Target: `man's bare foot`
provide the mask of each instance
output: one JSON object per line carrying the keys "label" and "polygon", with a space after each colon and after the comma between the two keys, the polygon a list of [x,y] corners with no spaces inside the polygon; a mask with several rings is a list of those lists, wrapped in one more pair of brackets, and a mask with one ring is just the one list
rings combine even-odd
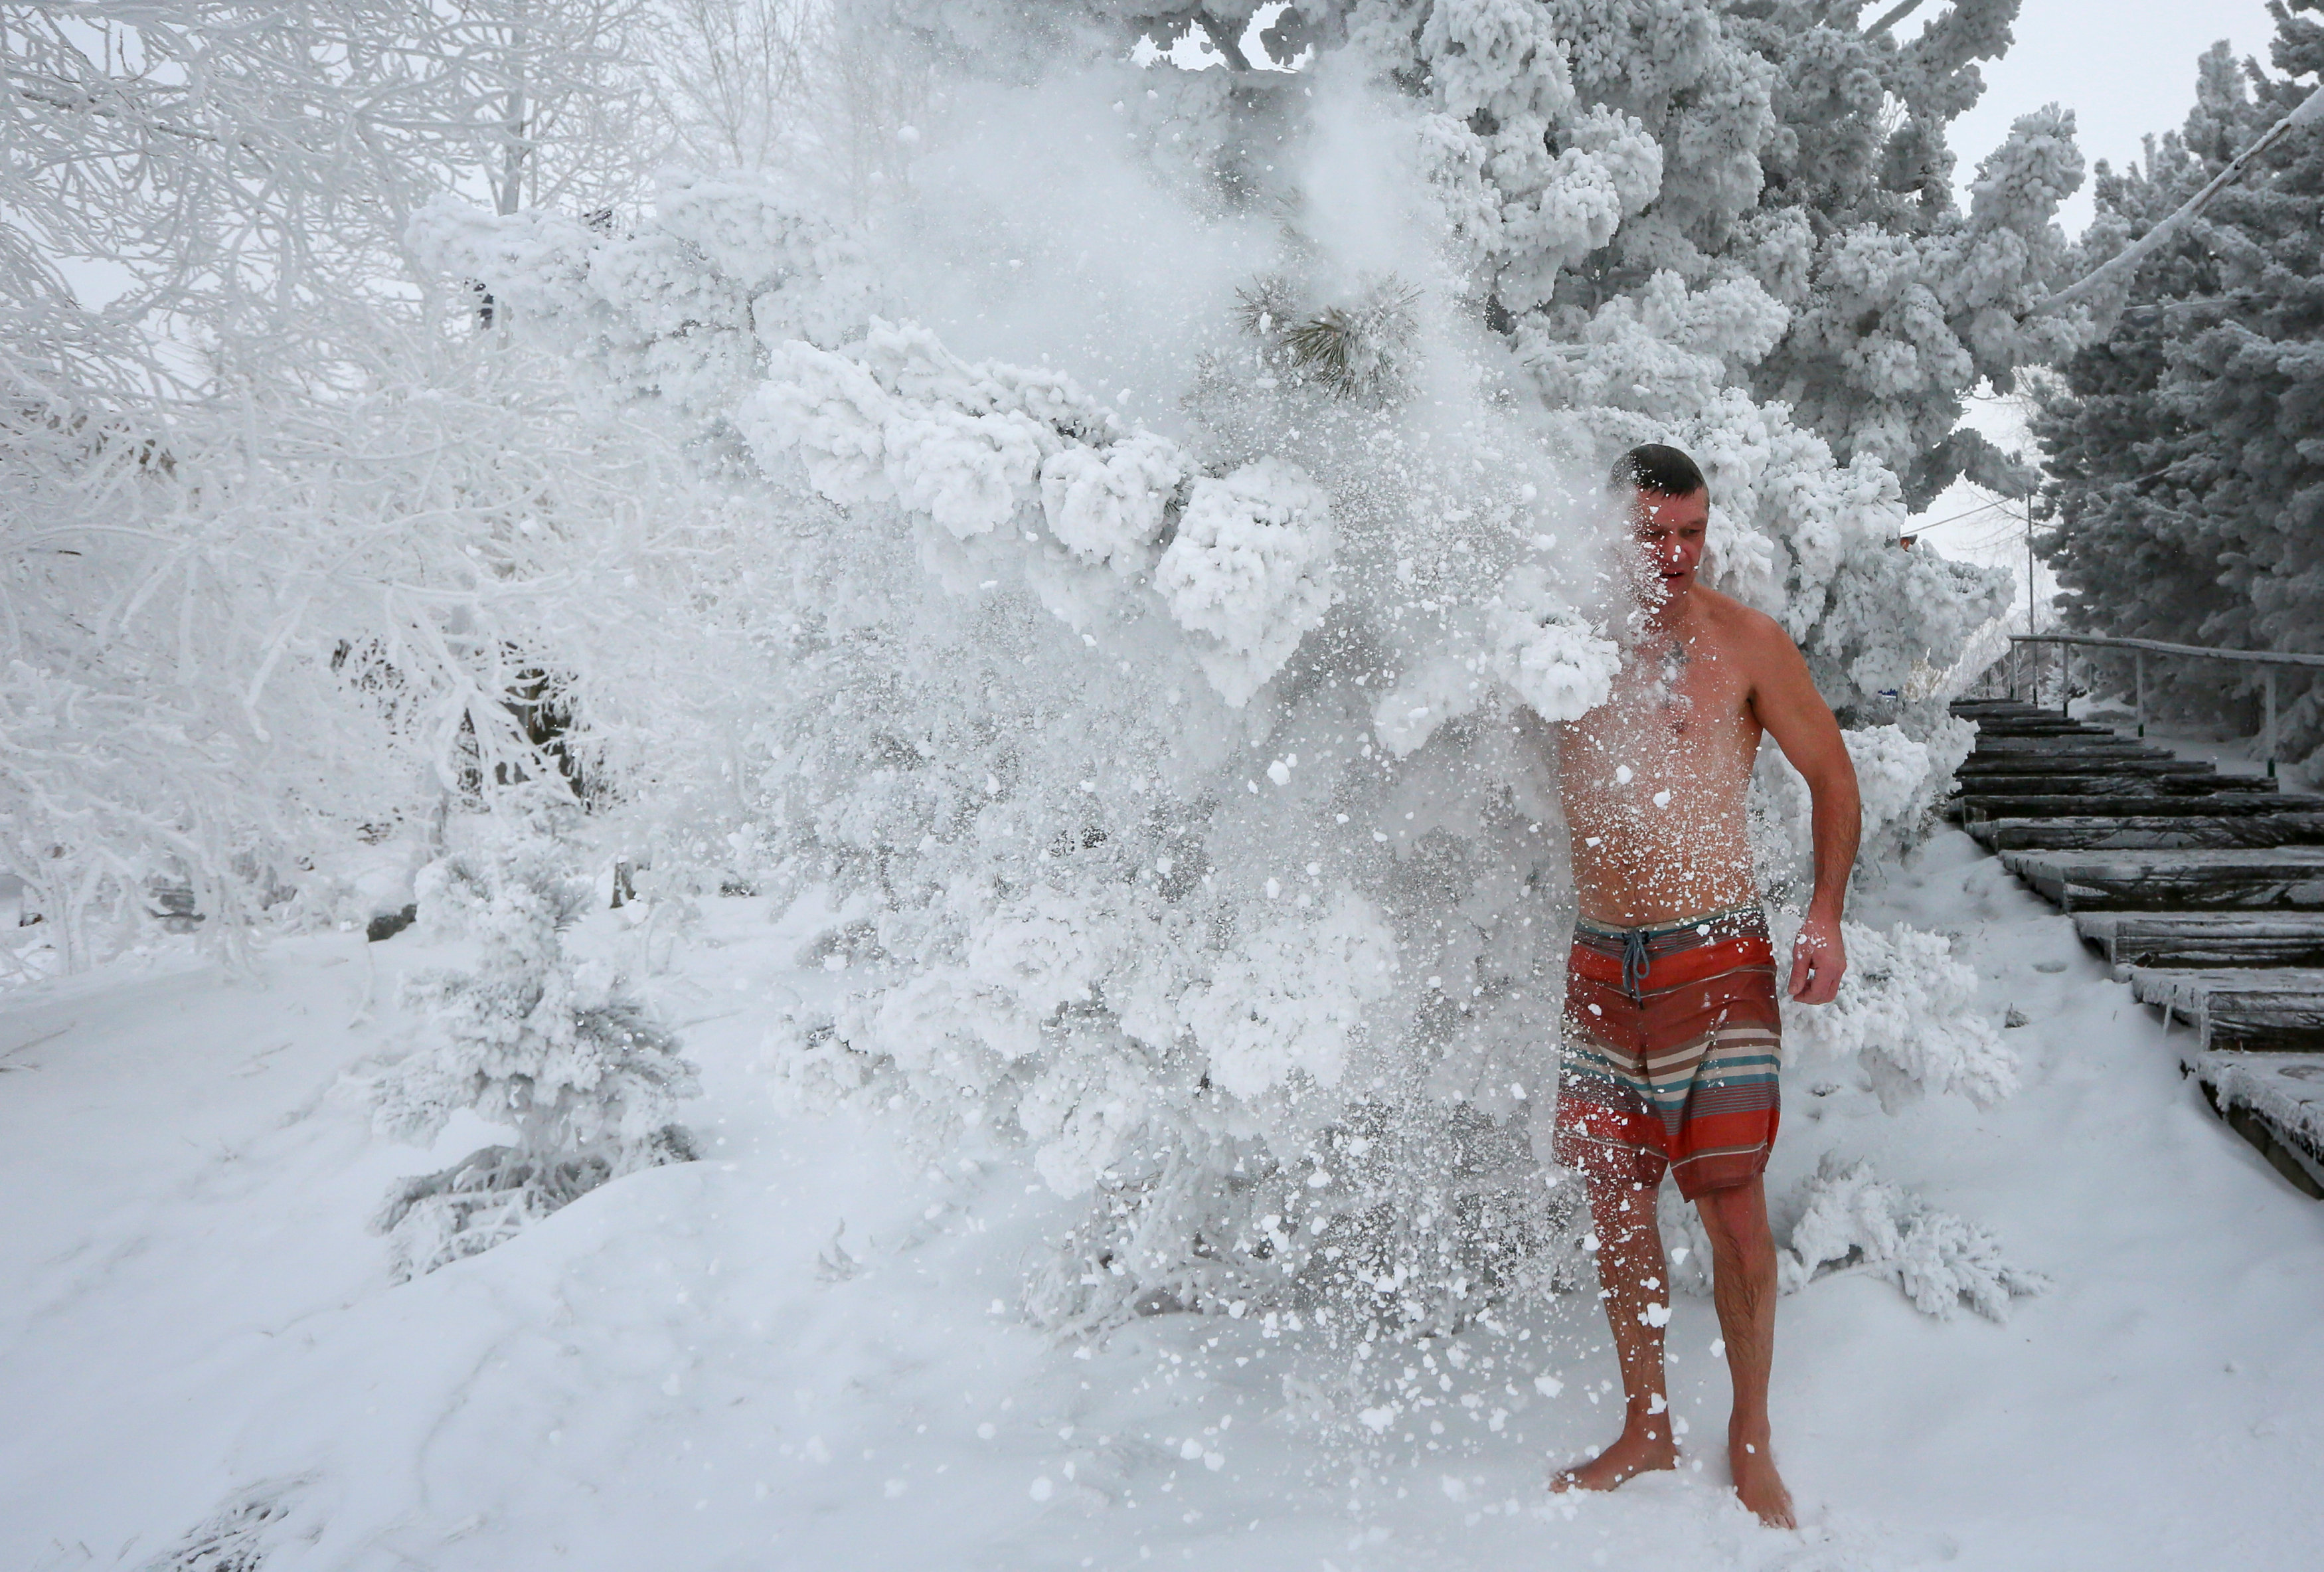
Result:
{"label": "man's bare foot", "polygon": [[1755,1442],[1731,1441],[1729,1446],[1731,1469],[1737,1494],[1744,1505],[1767,1526],[1787,1530],[1797,1527],[1793,1501],[1775,1466],[1768,1446],[1764,1439]]}
{"label": "man's bare foot", "polygon": [[1673,1470],[1676,1464],[1676,1447],[1666,1428],[1659,1425],[1628,1426],[1617,1441],[1587,1463],[1553,1473],[1548,1488],[1554,1493],[1572,1490],[1610,1491],[1643,1472]]}

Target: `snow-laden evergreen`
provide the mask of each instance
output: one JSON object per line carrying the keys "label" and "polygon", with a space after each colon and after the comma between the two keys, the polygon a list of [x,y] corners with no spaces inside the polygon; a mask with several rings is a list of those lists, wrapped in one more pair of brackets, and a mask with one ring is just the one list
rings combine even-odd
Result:
{"label": "snow-laden evergreen", "polygon": [[[2135,273],[2126,304],[2104,339],[2063,360],[2033,428],[2045,454],[2055,525],[2042,549],[2059,574],[2065,625],[2080,631],[2237,648],[2324,653],[2324,469],[2310,436],[2324,385],[2324,318],[2317,309],[2318,279],[2324,274],[2324,143],[2313,127],[2294,127]],[[2294,0],[2279,18],[2271,72],[2218,46],[2198,61],[2195,106],[2181,129],[2149,142],[2145,164],[2098,174],[2098,217],[2083,245],[2091,264],[2114,254],[2164,218],[2313,91],[2324,49],[2313,0]],[[2148,699],[2164,714],[2259,729],[2261,677],[2255,668],[2207,661],[2149,661]],[[2281,754],[2294,760],[2324,747],[2324,688],[2297,668],[2277,672]],[[2126,687],[2127,663],[2116,663],[2113,680]]]}
{"label": "snow-laden evergreen", "polygon": [[[788,573],[755,615],[778,673],[735,760],[739,800],[720,826],[733,874],[827,886],[840,911],[815,954],[857,982],[840,1007],[797,1009],[769,1050],[803,1094],[912,1108],[931,1140],[973,1124],[1027,1139],[1053,1188],[1092,1197],[1089,1220],[1030,1297],[1053,1324],[1100,1325],[1145,1305],[1226,1308],[1306,1298],[1414,1325],[1453,1320],[1557,1265],[1571,1194],[1543,1184],[1527,1133],[1551,1101],[1569,892],[1545,726],[1598,703],[1623,654],[1616,526],[1595,486],[1611,454],[1648,437],[1689,447],[1712,476],[1717,584],[1782,620],[1850,726],[1876,858],[1911,837],[1969,738],[1943,709],[2005,602],[2000,578],[1897,549],[1905,489],[1882,458],[1918,465],[1948,434],[1834,427],[1850,459],[1749,383],[1820,297],[1762,282],[1743,235],[1782,130],[1762,93],[1773,64],[1708,7],[1678,6],[1677,64],[1642,119],[1626,85],[1654,7],[1609,28],[1555,6],[1453,5],[1337,13],[1302,73],[1138,68],[1129,46],[1167,18],[934,7],[881,47],[950,62],[880,180],[852,187],[833,169],[672,177],[653,210],[616,227],[432,207],[413,240],[447,275],[482,279],[525,332],[579,351],[613,405],[676,412]],[[1947,398],[2042,343],[2000,326],[2058,258],[2048,215],[2070,184],[2070,148],[2050,122],[2019,128],[1971,218],[1941,208],[1887,250],[1984,294],[1987,359],[1937,359]],[[1875,939],[1830,1035],[1889,1086],[1999,1094],[2008,1060],[1929,935]],[[1802,889],[1803,791],[1771,762],[1762,793],[1763,867],[1779,903]],[[1876,404],[1798,347],[1786,380],[1858,413]],[[1981,275],[1959,247],[2016,235],[2014,271]],[[1767,276],[1820,276],[1803,215],[1793,257]],[[1709,125],[1672,106],[1713,79]]]}
{"label": "snow-laden evergreen", "polygon": [[1667,422],[1732,383],[1784,406],[1846,462],[1860,455],[1892,471],[1918,506],[1966,467],[1981,478],[1997,456],[1960,421],[1962,395],[1984,377],[2006,388],[2017,366],[2043,361],[2075,342],[2072,322],[2025,319],[2025,309],[2060,281],[2068,252],[2053,217],[2082,177],[2070,116],[2052,109],[2020,119],[2006,144],[1978,163],[1966,214],[1955,203],[1946,126],[1982,94],[1977,62],[2002,53],[2020,0],[1962,0],[1903,43],[1858,5],[1722,5],[1639,0],[1376,0],[1347,8],[1347,28],[1379,51],[1402,84],[1425,84],[1429,153],[1485,290],[1553,402],[1608,405]]}
{"label": "snow-laden evergreen", "polygon": [[569,874],[570,854],[541,827],[432,864],[420,876],[420,920],[434,937],[475,937],[481,955],[473,971],[428,971],[408,979],[404,1002],[425,1017],[429,1039],[381,1076],[374,1091],[374,1125],[383,1133],[422,1146],[432,1143],[456,1113],[467,1109],[516,1131],[513,1142],[478,1150],[447,1170],[398,1182],[374,1224],[391,1239],[393,1274],[401,1281],[493,1246],[520,1228],[622,1172],[695,1157],[693,1138],[675,1120],[679,1100],[698,1095],[694,1067],[678,1054],[678,1040],[616,974],[598,962],[577,962],[566,951],[562,932],[597,902],[591,883]]}

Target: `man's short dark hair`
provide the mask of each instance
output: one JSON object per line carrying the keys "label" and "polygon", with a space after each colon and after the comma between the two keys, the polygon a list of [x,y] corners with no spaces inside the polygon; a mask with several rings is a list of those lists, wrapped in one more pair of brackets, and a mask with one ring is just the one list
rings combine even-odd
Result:
{"label": "man's short dark hair", "polygon": [[1700,467],[1686,453],[1672,446],[1649,442],[1634,448],[1618,458],[1609,475],[1609,485],[1618,492],[1647,491],[1672,497],[1683,497],[1702,490],[1707,495],[1707,482]]}

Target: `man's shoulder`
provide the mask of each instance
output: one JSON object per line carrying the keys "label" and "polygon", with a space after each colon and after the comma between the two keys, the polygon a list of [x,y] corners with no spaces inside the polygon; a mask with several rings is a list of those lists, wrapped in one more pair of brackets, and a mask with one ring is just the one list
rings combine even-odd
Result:
{"label": "man's shoulder", "polygon": [[1703,597],[1702,604],[1706,622],[1715,640],[1743,655],[1793,653],[1797,647],[1785,629],[1772,617],[1726,595],[1698,586],[1694,593]]}

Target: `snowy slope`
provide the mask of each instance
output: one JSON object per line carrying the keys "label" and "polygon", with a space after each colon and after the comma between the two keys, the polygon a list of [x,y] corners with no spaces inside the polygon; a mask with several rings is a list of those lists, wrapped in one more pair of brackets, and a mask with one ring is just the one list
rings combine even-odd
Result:
{"label": "snowy slope", "polygon": [[1575,1295],[1517,1325],[1401,1357],[1436,1406],[1406,1408],[1380,1436],[1313,1417],[1346,1369],[1281,1324],[1157,1317],[1098,1347],[1055,1346],[1014,1313],[1022,1265],[1074,1216],[1007,1151],[907,1156],[881,1129],[783,1113],[763,1072],[762,1021],[770,1005],[845,980],[791,967],[798,937],[752,899],[713,901],[704,935],[653,987],[704,1068],[706,1161],[622,1179],[496,1252],[397,1288],[364,1224],[392,1177],[438,1166],[490,1137],[483,1124],[456,1125],[431,1155],[369,1133],[364,1067],[409,1040],[394,976],[453,957],[407,936],[374,947],[344,935],[279,942],[262,985],[229,983],[187,957],[127,965],[0,996],[0,1567],[248,1566],[171,1553],[201,1537],[264,1548],[267,1568],[659,1568],[1435,1567],[2310,1567],[2317,1553],[2324,1352],[2310,1334],[2324,1274],[2324,1217],[2202,1109],[2149,1020],[2048,911],[1950,830],[1892,880],[1872,915],[1961,931],[1993,1013],[2020,1009],[2026,1088],[1993,1112],[1929,1103],[1894,1119],[1813,1063],[1791,1073],[1777,1192],[1833,1149],[1985,1225],[2058,1285],[1999,1327],[1969,1315],[1939,1324],[1868,1276],[1821,1281],[1783,1304],[1775,1406],[1780,1455],[1810,1525],[1795,1535],[1757,1529],[1728,1500],[1715,1453],[1724,1396],[1707,1301],[1675,1307],[1674,1397],[1704,1466],[1598,1500],[1546,1499],[1544,1469],[1611,1435],[1613,1365],[1590,1300]]}

